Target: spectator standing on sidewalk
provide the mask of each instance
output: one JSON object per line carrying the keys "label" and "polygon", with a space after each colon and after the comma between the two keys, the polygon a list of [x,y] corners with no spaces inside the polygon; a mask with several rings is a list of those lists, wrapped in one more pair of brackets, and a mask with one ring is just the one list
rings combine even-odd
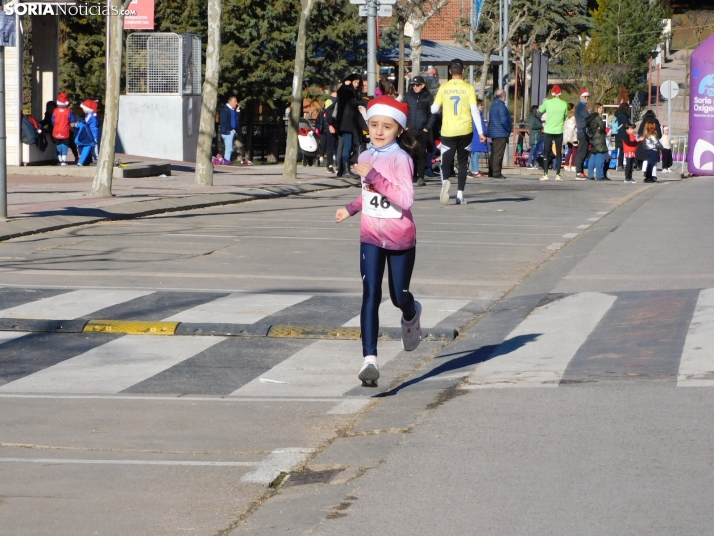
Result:
{"label": "spectator standing on sidewalk", "polygon": [[662,173],[671,173],[671,166],[673,165],[672,150],[671,141],[669,133],[669,126],[663,126],[662,129],[663,133],[660,140],[662,147]]}
{"label": "spectator standing on sidewalk", "polygon": [[549,180],[548,173],[552,153],[551,147],[554,143],[556,156],[554,168],[556,172],[555,181],[562,181],[561,172],[563,138],[564,124],[568,110],[567,103],[561,99],[561,90],[560,86],[556,84],[551,91],[553,98],[543,103],[539,109],[541,113],[546,115],[546,120],[544,130],[544,139],[545,153],[543,169],[544,173],[540,180],[545,181]]}
{"label": "spectator standing on sidewalk", "polygon": [[417,151],[414,160],[415,167],[414,172],[418,187],[426,185],[424,177],[430,133],[435,121],[435,117],[431,110],[434,100],[430,92],[425,90],[426,84],[425,79],[421,76],[415,76],[411,82],[411,87],[404,97],[403,102],[407,104],[409,110],[406,130],[410,132],[417,142]]}
{"label": "spectator standing on sidewalk", "polygon": [[615,136],[615,146],[618,152],[617,161],[618,159],[617,168],[622,170],[624,163],[624,153],[623,142],[624,138],[628,137],[626,130],[626,125],[630,123],[630,105],[626,102],[622,102],[619,107],[615,115],[615,118],[617,122],[618,128],[617,132],[611,132],[611,134]]}
{"label": "spectator standing on sidewalk", "polygon": [[529,133],[529,139],[530,147],[528,161],[528,165],[531,169],[535,169],[537,167],[534,162],[535,151],[538,143],[541,139],[542,135],[543,122],[540,117],[538,111],[538,106],[534,104],[531,108],[531,112],[528,119]]}
{"label": "spectator standing on sidewalk", "polygon": [[[643,115],[638,131],[638,135],[646,139],[645,132],[646,123],[651,122],[655,124],[655,131],[657,139],[662,138],[662,131],[660,123],[654,111],[649,108]],[[637,161],[641,168],[645,177],[647,177],[648,159],[646,144],[642,143],[637,149]],[[651,170],[652,176],[656,182],[657,174],[657,167],[655,162],[654,169]]]}
{"label": "spectator standing on sidewalk", "polygon": [[489,135],[492,140],[492,150],[490,154],[488,176],[495,178],[505,178],[502,173],[502,165],[506,147],[512,131],[513,125],[510,113],[505,102],[506,98],[506,94],[504,90],[500,89],[495,92],[495,97],[490,109],[488,122],[489,128]]}
{"label": "spectator standing on sidewalk", "polygon": [[238,104],[236,96],[231,96],[224,107],[220,110],[220,123],[219,127],[221,136],[224,142],[224,154],[221,164],[226,165],[231,165],[231,158],[233,150],[233,143],[239,124],[240,116],[237,110]]}
{"label": "spectator standing on sidewalk", "polygon": [[623,139],[624,166],[625,176],[624,182],[633,184],[637,182],[632,177],[632,173],[636,156],[636,150],[641,139],[637,138],[635,134],[636,125],[628,122],[624,127],[626,135]]}
{"label": "spectator standing on sidewalk", "polygon": [[571,103],[568,103],[568,112],[564,126],[564,143],[567,148],[564,165],[566,171],[575,171],[575,161],[578,148],[577,133],[576,120],[575,122],[574,111],[575,105]]}
{"label": "spectator standing on sidewalk", "polygon": [[335,107],[337,100],[337,95],[338,83],[333,82],[330,87],[330,95],[325,101],[323,109],[320,111],[316,125],[316,129],[319,129],[321,155],[326,158],[326,171],[329,173],[335,173],[334,166],[336,143],[336,130],[331,124],[332,113]]}
{"label": "spectator standing on sidewalk", "polygon": [[56,146],[57,157],[61,166],[67,166],[66,159],[69,147],[69,142],[71,138],[71,129],[74,125],[75,121],[74,115],[69,107],[69,99],[67,93],[61,92],[58,96],[56,106],[52,112],[51,118],[52,130],[52,137]]}
{"label": "spectator standing on sidewalk", "polygon": [[591,135],[590,142],[592,146],[592,151],[589,159],[588,174],[588,179],[605,180],[604,171],[604,166],[605,154],[608,153],[606,139],[606,129],[602,114],[604,109],[602,103],[598,103],[594,106],[596,111],[588,115],[586,119],[586,127]]}
{"label": "spectator standing on sidewalk", "polygon": [[345,78],[337,93],[338,102],[332,116],[332,123],[339,136],[338,141],[337,155],[339,159],[338,163],[337,176],[355,179],[360,177],[352,172],[350,162],[353,147],[359,145],[362,131],[367,129],[367,125],[359,109],[362,102],[362,96],[360,90],[362,86],[362,77],[354,72]]}
{"label": "spectator standing on sidewalk", "polygon": [[454,59],[448,64],[452,79],[439,87],[431,112],[436,115],[443,106],[441,136],[441,169],[442,187],[440,195],[441,204],[448,204],[450,184],[449,178],[454,169],[454,160],[458,160],[458,186],[456,204],[467,204],[463,197],[468,169],[469,157],[469,146],[473,136],[473,125],[476,125],[481,141],[486,141],[482,128],[475,90],[473,86],[463,80],[463,62],[459,59]]}
{"label": "spectator standing on sidewalk", "polygon": [[582,89],[580,93],[580,101],[576,104],[575,111],[575,116],[577,131],[578,152],[576,159],[576,178],[583,179],[587,178],[583,171],[583,166],[584,162],[587,158],[588,153],[589,141],[585,131],[585,120],[589,114],[588,103],[590,95],[587,89]]}
{"label": "spectator standing on sidewalk", "polygon": [[[469,173],[469,176],[476,178],[486,177],[487,175],[479,170],[479,161],[481,153],[488,154],[488,146],[487,142],[482,142],[478,133],[477,127],[473,124],[473,132],[474,132],[470,149],[471,153],[471,169]],[[478,99],[477,104],[481,116],[482,128],[483,134],[488,138],[488,131],[483,112],[484,112],[484,102],[480,99]]]}

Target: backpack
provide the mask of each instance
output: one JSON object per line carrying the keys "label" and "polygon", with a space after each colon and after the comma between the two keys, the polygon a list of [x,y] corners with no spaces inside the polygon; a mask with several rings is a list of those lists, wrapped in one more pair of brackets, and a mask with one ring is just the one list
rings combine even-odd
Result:
{"label": "backpack", "polygon": [[21,139],[22,143],[33,145],[37,144],[37,138],[38,136],[39,124],[36,128],[37,122],[33,120],[31,121],[29,117],[23,114],[21,120]]}
{"label": "backpack", "polygon": [[611,133],[612,135],[616,135],[618,134],[621,127],[617,118],[618,117],[614,117],[610,124]]}
{"label": "backpack", "polygon": [[592,119],[590,122],[586,123],[585,129],[585,133],[588,140],[592,140],[594,136],[595,132],[595,129],[593,125],[594,121]]}

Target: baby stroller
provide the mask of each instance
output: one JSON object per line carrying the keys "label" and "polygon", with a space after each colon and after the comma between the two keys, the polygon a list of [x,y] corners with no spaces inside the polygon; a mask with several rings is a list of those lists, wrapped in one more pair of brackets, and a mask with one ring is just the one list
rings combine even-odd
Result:
{"label": "baby stroller", "polygon": [[318,139],[316,138],[314,130],[308,119],[304,118],[300,118],[298,128],[298,145],[299,143],[298,159],[302,160],[303,165],[313,166],[314,162],[318,155]]}

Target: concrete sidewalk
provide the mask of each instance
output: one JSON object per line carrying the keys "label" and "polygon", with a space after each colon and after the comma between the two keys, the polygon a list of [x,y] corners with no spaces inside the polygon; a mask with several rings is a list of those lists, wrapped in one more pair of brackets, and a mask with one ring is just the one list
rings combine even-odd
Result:
{"label": "concrete sidewalk", "polygon": [[313,192],[321,190],[354,186],[358,181],[337,178],[320,167],[298,167],[298,180],[283,179],[283,165],[227,166],[216,166],[213,186],[196,186],[193,164],[181,162],[171,162],[171,175],[163,177],[125,178],[112,180],[113,197],[94,197],[90,195],[93,178],[85,176],[13,175],[8,176],[8,220],[0,223],[0,240],[94,222],[139,217],[153,214],[242,202],[258,199]]}

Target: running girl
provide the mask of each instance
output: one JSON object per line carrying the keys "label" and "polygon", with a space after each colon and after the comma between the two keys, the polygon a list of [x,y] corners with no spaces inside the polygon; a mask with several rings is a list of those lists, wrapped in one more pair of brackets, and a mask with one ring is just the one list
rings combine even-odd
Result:
{"label": "running girl", "polygon": [[416,230],[410,208],[413,203],[413,161],[408,153],[414,146],[414,139],[404,130],[407,124],[408,106],[388,96],[382,96],[368,102],[367,116],[371,146],[361,154],[354,169],[361,177],[362,191],[357,200],[336,211],[336,221],[340,223],[362,210],[360,230],[360,268],[363,284],[363,298],[360,321],[364,361],[358,376],[364,385],[377,386],[379,371],[377,360],[377,344],[379,324],[378,313],[382,296],[382,281],[386,263],[388,270],[389,290],[392,303],[402,311],[402,342],[404,350],[411,351],[417,348],[421,339],[420,319],[421,307],[408,290],[415,260]]}

